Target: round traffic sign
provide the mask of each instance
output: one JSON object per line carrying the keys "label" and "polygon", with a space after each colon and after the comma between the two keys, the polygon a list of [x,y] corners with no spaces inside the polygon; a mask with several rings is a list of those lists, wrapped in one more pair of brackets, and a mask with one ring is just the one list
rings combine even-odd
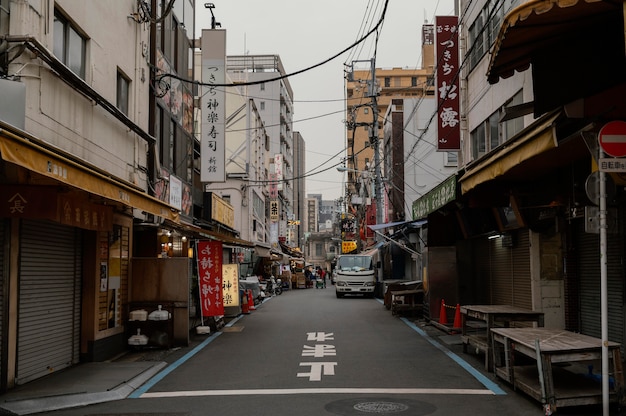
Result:
{"label": "round traffic sign", "polygon": [[622,121],[612,121],[605,124],[600,130],[598,134],[598,138],[599,144],[604,152],[609,155],[615,157],[621,157],[626,156],[626,122]]}

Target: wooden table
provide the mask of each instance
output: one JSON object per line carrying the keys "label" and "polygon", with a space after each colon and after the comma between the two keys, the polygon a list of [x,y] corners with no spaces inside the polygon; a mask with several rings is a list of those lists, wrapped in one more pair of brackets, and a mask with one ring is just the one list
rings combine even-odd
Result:
{"label": "wooden table", "polygon": [[[493,328],[492,333],[494,370],[495,374],[554,410],[559,407],[602,404],[601,368],[602,346],[601,339],[563,330],[543,328]],[[621,404],[624,383],[620,347],[619,343],[609,342],[610,378],[610,402]]]}
{"label": "wooden table", "polygon": [[485,354],[485,370],[490,371],[492,367],[491,338],[491,329],[499,327],[509,328],[513,322],[536,322],[538,326],[544,326],[544,314],[540,312],[529,310],[508,305],[465,305],[460,307],[462,326],[462,333],[461,337],[463,344],[463,349],[466,354],[469,346],[473,346],[476,350]]}
{"label": "wooden table", "polygon": [[391,307],[392,315],[398,315],[403,312],[414,313],[423,311],[423,290],[419,289],[413,289],[411,290],[403,290],[391,291]]}

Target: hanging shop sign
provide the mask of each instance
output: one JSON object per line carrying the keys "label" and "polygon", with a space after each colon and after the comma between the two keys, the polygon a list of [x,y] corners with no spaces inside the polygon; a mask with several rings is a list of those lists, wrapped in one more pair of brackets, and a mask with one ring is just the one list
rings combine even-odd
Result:
{"label": "hanging shop sign", "polygon": [[201,41],[202,59],[201,64],[202,90],[201,155],[201,182],[225,182],[225,136],[226,108],[225,89],[218,86],[225,84],[226,76],[226,30],[203,30]]}
{"label": "hanging shop sign", "polygon": [[222,284],[222,243],[218,241],[202,240],[197,242],[198,281],[199,291],[202,313],[202,317],[220,316],[224,316],[224,308]]}
{"label": "hanging shop sign", "polygon": [[412,216],[414,220],[425,218],[429,214],[441,208],[456,199],[456,190],[457,184],[456,175],[452,175],[420,198],[414,201],[412,205]]}
{"label": "hanging shop sign", "polygon": [[278,222],[279,218],[279,212],[280,214],[278,203],[278,201],[270,201],[270,221],[273,222]]}
{"label": "hanging shop sign", "polygon": [[436,92],[438,107],[437,147],[437,151],[460,151],[460,117],[459,72],[458,21],[458,16],[436,16],[435,30],[436,34],[436,57],[438,62],[436,72]]}

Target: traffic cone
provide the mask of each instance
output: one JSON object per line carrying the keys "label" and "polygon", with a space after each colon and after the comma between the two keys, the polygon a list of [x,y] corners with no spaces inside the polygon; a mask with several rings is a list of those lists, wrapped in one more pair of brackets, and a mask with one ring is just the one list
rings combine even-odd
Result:
{"label": "traffic cone", "polygon": [[447,322],[446,309],[444,299],[442,299],[441,302],[440,315],[439,320],[439,324],[443,325],[447,325],[449,323]]}
{"label": "traffic cone", "polygon": [[462,325],[461,319],[460,306],[458,303],[456,306],[455,316],[453,326],[453,328],[460,329]]}
{"label": "traffic cone", "polygon": [[254,301],[253,294],[251,289],[249,289],[248,292],[248,297],[249,311],[256,310],[256,309]]}

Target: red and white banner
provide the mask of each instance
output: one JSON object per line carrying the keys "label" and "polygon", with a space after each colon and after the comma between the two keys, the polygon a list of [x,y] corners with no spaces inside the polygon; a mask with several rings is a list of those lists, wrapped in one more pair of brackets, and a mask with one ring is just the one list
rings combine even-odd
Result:
{"label": "red and white banner", "polygon": [[435,24],[436,40],[436,77],[438,112],[437,151],[460,151],[460,109],[459,82],[460,76],[458,38],[458,16],[437,16]]}
{"label": "red and white banner", "polygon": [[222,242],[203,240],[197,242],[198,280],[202,313],[202,317],[219,316],[224,316],[224,311],[222,281]]}

